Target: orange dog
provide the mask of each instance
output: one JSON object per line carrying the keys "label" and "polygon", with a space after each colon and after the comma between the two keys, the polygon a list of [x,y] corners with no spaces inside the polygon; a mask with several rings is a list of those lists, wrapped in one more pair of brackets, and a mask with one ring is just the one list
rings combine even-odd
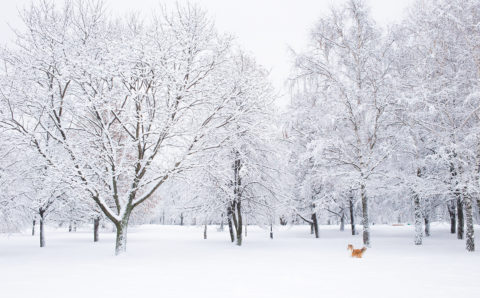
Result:
{"label": "orange dog", "polygon": [[364,247],[360,249],[354,249],[353,245],[348,243],[347,250],[351,251],[351,257],[362,258],[363,254],[367,249],[368,248]]}

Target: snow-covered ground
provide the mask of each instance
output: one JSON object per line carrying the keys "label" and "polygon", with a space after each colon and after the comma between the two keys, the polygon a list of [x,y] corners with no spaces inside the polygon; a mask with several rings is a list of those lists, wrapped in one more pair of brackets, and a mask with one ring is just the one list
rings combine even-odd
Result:
{"label": "snow-covered ground", "polygon": [[203,240],[203,230],[199,227],[146,225],[130,228],[127,253],[118,257],[114,257],[114,233],[101,233],[101,242],[93,244],[91,231],[84,230],[74,233],[69,233],[62,230],[47,230],[47,247],[40,249],[38,245],[38,238],[25,234],[0,235],[0,297],[8,298],[23,297],[48,298],[65,297],[224,297],[228,298],[237,297],[290,297],[369,297],[409,297],[475,297],[480,291],[480,252],[468,253],[464,248],[464,241],[456,240],[455,236],[449,234],[447,225],[432,225],[432,236],[425,240],[423,246],[413,246],[413,226],[392,227],[376,225],[372,227],[372,248],[366,251],[363,259],[353,259],[348,256],[346,249],[348,242],[360,247],[362,236],[351,236],[349,231],[340,232],[336,226],[321,226],[321,239],[312,239],[307,226],[282,227],[275,231],[275,240],[268,239],[268,231],[255,227],[250,227],[243,247],[237,247],[228,242],[228,232],[217,232],[215,227],[209,227],[209,240]]}

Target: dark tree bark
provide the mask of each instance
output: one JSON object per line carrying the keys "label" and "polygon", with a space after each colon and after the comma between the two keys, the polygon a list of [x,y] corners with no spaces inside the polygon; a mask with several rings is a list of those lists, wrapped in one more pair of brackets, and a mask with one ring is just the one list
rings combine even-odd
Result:
{"label": "dark tree bark", "polygon": [[465,206],[466,228],[466,249],[471,252],[475,251],[474,233],[473,216],[473,198],[470,197],[472,196],[466,195],[465,200]]}
{"label": "dark tree bark", "polygon": [[284,226],[287,225],[288,222],[283,216],[279,218],[280,224],[280,225]]}
{"label": "dark tree bark", "polygon": [[94,220],[93,224],[94,230],[94,242],[98,242],[99,240],[99,231],[100,217],[95,217]]}
{"label": "dark tree bark", "polygon": [[114,222],[116,229],[116,237],[115,254],[118,255],[122,253],[126,252],[127,238],[127,233],[129,218],[130,218],[133,207],[132,205],[128,205],[122,218],[120,221],[116,221]]}
{"label": "dark tree bark", "polygon": [[232,207],[229,206],[227,209],[227,219],[229,230],[231,241],[232,242],[236,241],[235,240],[234,232],[233,227],[232,221],[233,214]]}
{"label": "dark tree bark", "polygon": [[430,220],[428,215],[427,214],[424,218],[425,226],[425,236],[428,237],[431,235],[430,230]]}
{"label": "dark tree bark", "polygon": [[453,200],[449,202],[447,206],[450,218],[450,232],[451,234],[455,234],[456,232],[456,209],[455,200],[454,202]]}
{"label": "dark tree bark", "polygon": [[311,215],[312,223],[313,221],[312,225],[314,229],[315,237],[315,238],[319,238],[319,230],[317,218],[317,214],[315,213],[314,213]]}
{"label": "dark tree bark", "polygon": [[180,225],[183,226],[184,224],[184,217],[182,212],[180,215]]}
{"label": "dark tree bark", "polygon": [[356,235],[355,223],[354,214],[353,194],[351,194],[349,198],[349,205],[350,217],[351,229],[352,235]]}
{"label": "dark tree bark", "polygon": [[41,208],[39,211],[40,223],[39,221],[40,237],[40,247],[45,247],[46,243],[45,242],[45,235],[44,226],[45,214],[43,210]]}
{"label": "dark tree bark", "polygon": [[[454,185],[454,195],[456,199],[457,219],[457,239],[463,239],[464,235],[464,218],[463,207],[462,194],[458,186],[459,185],[458,176],[457,170],[453,162],[450,165],[451,180],[453,185]],[[452,157],[456,159],[456,152],[452,152]]]}
{"label": "dark tree bark", "polygon": [[344,231],[345,227],[345,213],[344,209],[342,209],[340,219],[340,231]]}
{"label": "dark tree bark", "polygon": [[207,237],[207,225],[205,222],[204,227],[204,238],[206,241]]}
{"label": "dark tree bark", "polygon": [[32,236],[36,235],[35,234],[35,228],[36,220],[34,219],[32,223]]}
{"label": "dark tree bark", "polygon": [[68,231],[71,232],[72,232],[73,226],[72,225],[72,221],[69,221]]}
{"label": "dark tree bark", "polygon": [[127,236],[127,232],[128,224],[126,223],[120,222],[115,225],[116,227],[116,239],[115,250],[115,254],[118,255],[125,252],[126,250]]}
{"label": "dark tree bark", "polygon": [[480,217],[480,198],[479,198],[476,200],[477,204],[477,210],[479,214]]}
{"label": "dark tree bark", "polygon": [[237,207],[237,219],[238,223],[237,228],[237,236],[236,234],[237,240],[237,245],[240,246],[242,245],[242,238],[243,240],[242,233],[242,226],[243,228],[241,209],[241,203],[239,200],[236,205]]}
{"label": "dark tree bark", "polygon": [[235,201],[232,205],[232,217],[233,227],[235,232],[235,236],[238,229],[238,223],[236,213],[236,205]]}
{"label": "dark tree bark", "polygon": [[235,226],[236,232],[236,243],[239,247],[242,245],[243,235],[242,236],[243,231],[242,204],[242,192],[241,188],[242,182],[240,174],[241,169],[242,165],[239,152],[235,150],[235,160],[233,165],[234,175],[234,205],[232,209],[236,211],[233,212],[233,221]]}
{"label": "dark tree bark", "polygon": [[[473,209],[474,201],[474,197],[470,194],[465,191],[466,199],[465,205],[466,219],[467,228],[466,235],[466,247],[467,251],[471,251],[471,252],[475,251],[474,230],[474,221],[473,223],[474,216]],[[475,178],[476,181],[479,181],[480,177],[480,141],[477,145],[477,174]],[[480,214],[480,199],[477,192],[476,197],[476,201],[479,214]]]}
{"label": "dark tree bark", "polygon": [[370,228],[369,224],[368,203],[368,198],[366,194],[366,189],[365,184],[361,184],[361,192],[362,208],[363,220],[362,218],[363,230],[363,243],[366,247],[370,247]]}
{"label": "dark tree bark", "polygon": [[461,239],[460,240],[464,238],[464,217],[463,204],[460,193],[458,193],[457,196],[457,223],[458,221],[457,230],[457,239]]}
{"label": "dark tree bark", "polygon": [[73,232],[76,232],[77,230],[77,224],[75,220],[73,223]]}
{"label": "dark tree bark", "polygon": [[270,227],[270,239],[273,239],[273,225],[271,222]]}
{"label": "dark tree bark", "polygon": [[116,230],[116,231],[115,254],[118,255],[125,252],[126,250],[127,239],[128,219],[119,222],[115,224]]}

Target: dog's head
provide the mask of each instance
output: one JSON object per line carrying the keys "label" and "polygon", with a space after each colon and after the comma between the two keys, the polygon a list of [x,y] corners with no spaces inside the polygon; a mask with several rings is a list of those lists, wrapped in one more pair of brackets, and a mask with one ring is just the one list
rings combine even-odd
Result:
{"label": "dog's head", "polygon": [[352,244],[348,244],[347,249],[348,250],[353,250],[353,245]]}

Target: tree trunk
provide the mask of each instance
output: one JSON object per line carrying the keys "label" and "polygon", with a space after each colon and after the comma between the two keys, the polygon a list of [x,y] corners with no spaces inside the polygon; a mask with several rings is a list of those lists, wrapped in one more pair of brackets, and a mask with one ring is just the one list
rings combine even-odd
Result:
{"label": "tree trunk", "polygon": [[365,184],[361,184],[361,195],[362,205],[363,223],[362,221],[363,227],[363,243],[366,247],[370,247],[370,228],[369,224],[368,205],[368,199],[366,193]]}
{"label": "tree trunk", "polygon": [[345,229],[345,213],[343,209],[341,214],[340,221],[340,231],[344,231]]}
{"label": "tree trunk", "polygon": [[125,252],[126,252],[127,236],[127,231],[128,225],[122,221],[121,223],[116,224],[116,238],[115,255],[119,255]]}
{"label": "tree trunk", "polygon": [[244,231],[245,237],[246,238],[247,236],[247,228],[248,224],[247,220],[247,216],[245,214],[244,223],[244,227],[245,233]]}
{"label": "tree trunk", "polygon": [[353,194],[351,194],[349,200],[350,217],[351,229],[352,235],[356,235],[355,225],[354,216],[354,209],[353,198]]}
{"label": "tree trunk", "polygon": [[465,206],[466,228],[466,249],[471,252],[475,251],[474,233],[473,214],[473,199],[470,195],[466,195],[465,198]]}
{"label": "tree trunk", "polygon": [[273,225],[271,222],[270,227],[270,239],[273,239]]}
{"label": "tree trunk", "polygon": [[415,236],[414,241],[415,245],[422,245],[423,235],[422,213],[421,211],[420,198],[418,194],[414,193],[414,208],[415,228]]}
{"label": "tree trunk", "polygon": [[455,201],[450,201],[447,206],[450,218],[450,232],[451,234],[455,234],[456,232],[456,214]]}
{"label": "tree trunk", "polygon": [[461,239],[460,240],[464,238],[464,219],[463,204],[460,193],[458,193],[457,196],[457,215],[458,219],[457,232],[457,239]]}
{"label": "tree trunk", "polygon": [[477,204],[477,210],[480,217],[480,198],[479,198],[476,200]]}
{"label": "tree trunk", "polygon": [[207,223],[205,223],[204,226],[204,238],[206,241],[207,237]]}
{"label": "tree trunk", "polygon": [[237,245],[240,246],[242,245],[242,226],[243,228],[241,209],[241,201],[238,201],[236,205],[237,207],[237,225]]}
{"label": "tree trunk", "polygon": [[430,219],[428,215],[427,214],[424,218],[425,226],[425,236],[428,237],[431,235],[430,230]]}
{"label": "tree trunk", "polygon": [[32,236],[36,235],[35,234],[35,228],[36,220],[34,219],[32,223]]}
{"label": "tree trunk", "polygon": [[314,212],[311,216],[311,218],[313,223],[312,225],[314,229],[315,237],[315,238],[319,238],[319,230],[317,218],[316,212],[315,214]]}
{"label": "tree trunk", "polygon": [[69,221],[69,223],[68,232],[72,232],[72,221]]}
{"label": "tree trunk", "polygon": [[93,225],[94,229],[94,242],[98,242],[99,240],[99,231],[100,217],[96,217],[95,216]]}
{"label": "tree trunk", "polygon": [[219,229],[220,231],[224,231],[224,215],[222,212],[221,217],[220,227]]}
{"label": "tree trunk", "polygon": [[180,215],[180,225],[183,226],[184,224],[184,217],[182,212]]}
{"label": "tree trunk", "polygon": [[131,214],[132,208],[127,208],[123,217],[121,221],[115,223],[116,231],[116,238],[115,255],[119,255],[126,252],[127,238],[127,233],[129,218]]}
{"label": "tree trunk", "polygon": [[236,211],[233,217],[236,230],[237,245],[241,247],[243,238],[242,234],[243,224],[242,215],[242,211],[241,207],[242,199],[241,187],[242,183],[240,173],[242,166],[242,164],[239,152],[235,150],[235,159],[233,167],[234,173],[234,203],[233,210],[236,206]]}
{"label": "tree trunk", "polygon": [[[457,188],[459,183],[457,179],[457,172],[454,165],[453,160],[450,164],[451,182],[454,187],[454,196],[456,200],[457,207],[456,205],[458,219],[457,230],[457,238],[459,239],[463,239],[463,207],[461,207],[461,203],[460,192],[458,188]],[[452,157],[456,158],[456,154],[454,151]],[[452,202],[452,204],[455,204],[455,202]],[[451,226],[451,232],[453,231]],[[452,216],[452,214],[449,215]]]}
{"label": "tree trunk", "polygon": [[310,234],[313,235],[314,233],[314,227],[313,223],[310,223]]}
{"label": "tree trunk", "polygon": [[39,213],[40,217],[40,221],[39,226],[40,224],[40,247],[45,247],[46,243],[45,244],[45,239],[44,222],[44,213],[42,212]]}
{"label": "tree trunk", "polygon": [[235,235],[238,230],[238,223],[236,213],[236,204],[234,204],[232,208],[232,218],[233,226],[235,233]]}
{"label": "tree trunk", "polygon": [[232,219],[233,215],[232,208],[229,206],[227,209],[227,218],[229,230],[231,241],[232,242],[236,241],[235,240],[234,232],[233,228]]}
{"label": "tree trunk", "polygon": [[451,234],[455,234],[456,232],[456,218],[454,213],[452,217],[451,215],[450,222],[450,230]]}

